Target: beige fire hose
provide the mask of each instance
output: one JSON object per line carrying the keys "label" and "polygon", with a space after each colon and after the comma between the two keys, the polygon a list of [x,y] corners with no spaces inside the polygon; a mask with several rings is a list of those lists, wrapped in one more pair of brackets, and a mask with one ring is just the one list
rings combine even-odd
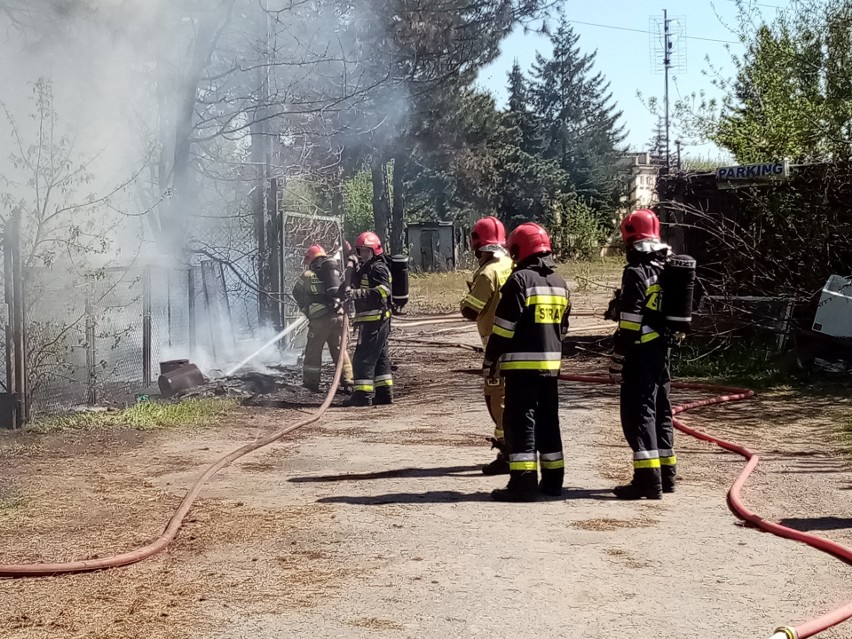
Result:
{"label": "beige fire hose", "polygon": [[[40,577],[66,573],[75,573],[88,572],[129,565],[146,559],[164,550],[173,541],[204,485],[212,476],[236,460],[248,454],[271,444],[296,430],[319,420],[330,406],[340,382],[345,358],[341,356],[338,359],[332,384],[321,406],[309,416],[261,439],[241,447],[220,458],[208,467],[204,472],[190,487],[162,534],[147,545],[121,554],[102,558],[62,563],[50,563],[11,565],[0,565],[0,577]],[[348,339],[348,318],[344,313],[341,341],[341,353],[346,352]]]}

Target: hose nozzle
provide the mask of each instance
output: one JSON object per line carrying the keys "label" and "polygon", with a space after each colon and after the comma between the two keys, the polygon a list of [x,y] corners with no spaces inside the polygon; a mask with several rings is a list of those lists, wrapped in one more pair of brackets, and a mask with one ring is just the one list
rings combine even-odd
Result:
{"label": "hose nozzle", "polygon": [[775,632],[770,639],[799,639],[798,634],[794,628],[788,627],[779,627]]}

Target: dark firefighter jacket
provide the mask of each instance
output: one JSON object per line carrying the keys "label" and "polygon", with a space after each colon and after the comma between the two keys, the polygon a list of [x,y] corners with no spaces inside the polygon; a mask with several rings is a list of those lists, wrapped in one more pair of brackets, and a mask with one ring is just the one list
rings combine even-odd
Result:
{"label": "dark firefighter jacket", "polygon": [[293,296],[302,312],[310,319],[316,319],[333,314],[336,310],[338,292],[341,284],[339,266],[336,260],[328,258],[322,258],[314,262],[295,285],[293,292]]}
{"label": "dark firefighter jacket", "polygon": [[352,278],[352,296],[355,308],[355,323],[376,322],[391,317],[390,305],[391,285],[392,280],[389,266],[386,258],[382,255],[374,257],[359,267]]}
{"label": "dark firefighter jacket", "polygon": [[548,257],[534,257],[518,265],[501,290],[501,297],[496,310],[492,333],[487,344],[485,358],[486,366],[499,361],[501,375],[508,376],[519,374],[551,376],[557,376],[560,370],[562,353],[562,340],[567,331],[570,308],[570,299],[567,285],[564,279],[554,271],[552,260]]}
{"label": "dark firefighter jacket", "polygon": [[630,251],[627,256],[628,262],[623,273],[619,307],[620,311],[618,328],[615,335],[615,352],[619,355],[626,355],[631,349],[633,345],[650,343],[664,338],[665,321],[661,310],[663,292],[659,281],[664,267],[663,262],[664,257],[658,253],[641,253],[637,251]]}

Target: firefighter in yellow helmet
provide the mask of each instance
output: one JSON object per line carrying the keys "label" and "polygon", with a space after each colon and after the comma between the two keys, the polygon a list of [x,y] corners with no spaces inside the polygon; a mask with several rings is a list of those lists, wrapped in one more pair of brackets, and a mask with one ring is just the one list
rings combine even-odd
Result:
{"label": "firefighter in yellow helmet", "polygon": [[321,375],[323,349],[327,344],[333,360],[337,363],[339,357],[344,357],[344,365],[341,383],[344,390],[351,390],[353,386],[353,369],[348,353],[340,349],[342,333],[342,308],[337,298],[341,283],[340,268],[336,260],[330,259],[320,245],[313,245],[306,251],[304,259],[305,271],[293,289],[293,296],[302,312],[306,315],[309,321],[309,330],[304,353],[303,368],[303,386],[318,393]]}
{"label": "firefighter in yellow helmet", "polygon": [[[471,232],[471,247],[478,261],[479,265],[468,285],[470,293],[461,301],[461,313],[466,319],[477,322],[478,331],[485,347],[491,334],[495,311],[500,298],[500,289],[512,273],[513,263],[505,248],[506,238],[504,225],[496,217],[488,216],[476,222]],[[508,474],[509,464],[504,453],[505,445],[503,422],[505,387],[504,379],[498,373],[496,376],[484,376],[484,390],[486,405],[495,424],[492,445],[498,449],[497,458],[482,468],[483,475]]]}

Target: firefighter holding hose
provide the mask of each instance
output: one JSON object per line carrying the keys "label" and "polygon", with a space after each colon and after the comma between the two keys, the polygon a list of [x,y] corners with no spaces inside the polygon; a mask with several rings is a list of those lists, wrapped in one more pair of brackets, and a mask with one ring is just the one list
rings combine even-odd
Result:
{"label": "firefighter holding hose", "polygon": [[[491,334],[495,313],[500,296],[500,290],[512,272],[513,263],[506,250],[506,235],[504,226],[496,217],[488,216],[475,223],[470,234],[471,246],[479,265],[468,285],[469,293],[461,302],[461,313],[464,318],[475,322],[484,348]],[[495,425],[491,447],[499,449],[496,459],[482,467],[482,473],[489,476],[509,473],[509,464],[505,454],[505,443],[503,425],[505,386],[503,378],[499,374],[499,362],[494,376],[488,375],[484,377],[484,391],[486,406]]]}
{"label": "firefighter holding hose", "polygon": [[392,283],[391,268],[385,256],[380,239],[374,232],[368,231],[358,236],[355,245],[360,264],[352,275],[351,288],[345,295],[354,305],[354,324],[359,327],[359,337],[354,356],[354,392],[343,406],[364,406],[393,404],[393,383],[388,345],[390,330]]}
{"label": "firefighter holding hose", "polygon": [[337,261],[328,257],[322,246],[314,245],[307,249],[304,258],[305,271],[295,286],[292,294],[300,309],[309,319],[309,328],[303,362],[303,386],[315,392],[319,392],[323,349],[326,344],[335,363],[341,355],[344,359],[343,372],[341,384],[345,392],[353,387],[353,368],[347,351],[341,352],[342,322],[342,307],[338,298],[338,293],[341,283],[340,268]]}
{"label": "firefighter holding hose", "polygon": [[630,484],[616,487],[613,492],[620,499],[661,499],[663,494],[675,491],[676,462],[670,395],[669,355],[670,349],[666,315],[663,308],[663,276],[670,249],[660,241],[660,222],[653,210],[641,209],[630,213],[621,223],[621,231],[627,254],[627,264],[623,273],[618,309],[618,326],[614,338],[614,351],[609,370],[612,381],[620,384],[620,417],[624,435],[633,452],[633,478]]}
{"label": "firefighter holding hose", "polygon": [[[546,231],[538,224],[526,223],[514,230],[508,241],[508,250],[517,267],[502,288],[485,354],[483,365],[485,377],[503,376],[505,383],[504,426],[510,478],[506,488],[493,491],[492,496],[496,501],[517,502],[536,501],[540,495],[561,496],[564,476],[564,461],[558,411],[558,377],[561,365],[563,337],[567,334],[570,299],[566,282],[555,270],[550,239]],[[541,484],[537,483],[539,463],[541,468]]]}

